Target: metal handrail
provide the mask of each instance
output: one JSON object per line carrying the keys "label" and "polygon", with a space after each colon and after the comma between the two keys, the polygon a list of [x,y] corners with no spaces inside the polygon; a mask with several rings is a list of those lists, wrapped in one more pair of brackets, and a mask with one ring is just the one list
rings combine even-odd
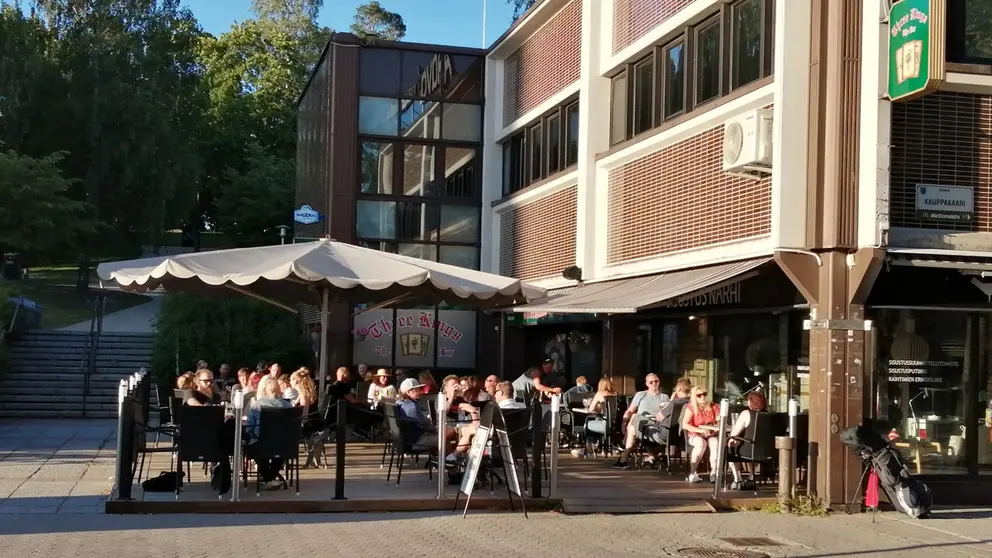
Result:
{"label": "metal handrail", "polygon": [[5,328],[0,328],[0,346],[3,346],[7,341],[7,336],[13,331],[19,311],[23,305],[24,296],[19,297],[13,313],[11,317],[10,322]]}
{"label": "metal handrail", "polygon": [[94,302],[94,309],[90,324],[90,329],[88,333],[83,358],[85,362],[81,361],[80,366],[84,376],[84,385],[82,405],[82,414],[84,418],[86,417],[87,401],[90,394],[91,375],[95,373],[96,363],[96,358],[102,326],[103,311],[105,307],[105,296],[99,296]]}

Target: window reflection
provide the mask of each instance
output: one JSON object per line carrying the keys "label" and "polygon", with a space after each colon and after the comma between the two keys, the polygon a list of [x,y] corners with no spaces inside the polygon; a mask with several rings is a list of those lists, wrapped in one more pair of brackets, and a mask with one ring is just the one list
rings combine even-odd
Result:
{"label": "window reflection", "polygon": [[445,162],[445,180],[444,191],[440,194],[445,197],[460,198],[475,198],[478,190],[476,172],[476,150],[472,148],[449,147],[444,150]]}
{"label": "window reflection", "polygon": [[625,72],[613,78],[612,83],[612,115],[611,144],[617,144],[627,139],[627,76]]}
{"label": "window reflection", "polygon": [[359,91],[361,95],[367,95],[383,97],[397,97],[400,93],[400,51],[393,49],[371,48],[361,48]]}
{"label": "window reflection", "polygon": [[698,54],[697,63],[697,79],[696,104],[701,104],[720,95],[720,55],[721,27],[718,21],[700,30],[697,35],[696,49]]}
{"label": "window reflection", "polygon": [[395,136],[398,130],[399,101],[395,99],[390,99],[374,97],[359,97],[359,134]]}
{"label": "window reflection", "polygon": [[439,261],[446,264],[475,270],[479,270],[479,251],[477,247],[459,246],[449,246],[441,245]]}
{"label": "window reflection", "polygon": [[733,87],[738,87],[752,82],[760,78],[761,63],[762,21],[762,0],[746,0],[733,6],[732,24],[733,46]]}
{"label": "window reflection", "polygon": [[681,113],[685,110],[685,79],[684,56],[684,42],[679,42],[667,48],[665,59],[665,119]]}
{"label": "window reflection", "polygon": [[653,59],[649,57],[648,59],[638,64],[634,69],[634,85],[633,114],[634,136],[650,129],[653,125],[654,89],[654,66]]}
{"label": "window reflection", "polygon": [[393,148],[392,144],[366,141],[361,143],[360,167],[361,177],[360,191],[365,194],[392,194]]}
{"label": "window reflection", "polygon": [[478,105],[444,103],[442,138],[447,140],[481,142],[482,128],[482,107]]}
{"label": "window reflection", "polygon": [[428,244],[404,243],[406,244],[398,244],[398,253],[402,255],[431,261],[437,261],[437,245]]}
{"label": "window reflection", "polygon": [[434,194],[434,159],[437,148],[432,146],[418,145],[409,145],[404,147],[403,168],[402,172],[403,180],[402,195],[419,196],[429,196]]}
{"label": "window reflection", "polygon": [[974,60],[992,61],[992,1],[986,0],[967,0],[965,10],[966,15],[965,38],[965,54],[967,58]]}
{"label": "window reflection", "polygon": [[400,115],[400,135],[409,138],[439,139],[441,132],[440,127],[441,121],[437,103],[433,101],[402,99],[400,103],[401,110]]}
{"label": "window reflection", "polygon": [[576,102],[566,107],[566,115],[568,126],[566,140],[566,166],[577,164],[579,145],[578,147],[579,127],[579,104]]}
{"label": "window reflection", "polygon": [[436,206],[419,203],[402,202],[397,205],[397,233],[396,238],[401,241],[437,241],[437,232],[438,212]]}
{"label": "window reflection", "polygon": [[370,239],[396,239],[396,203],[389,201],[379,201],[359,200],[357,204],[356,232],[358,237]]}
{"label": "window reflection", "polygon": [[444,205],[441,209],[440,216],[441,242],[458,242],[473,243],[479,241],[479,230],[480,212],[478,207],[468,206]]}

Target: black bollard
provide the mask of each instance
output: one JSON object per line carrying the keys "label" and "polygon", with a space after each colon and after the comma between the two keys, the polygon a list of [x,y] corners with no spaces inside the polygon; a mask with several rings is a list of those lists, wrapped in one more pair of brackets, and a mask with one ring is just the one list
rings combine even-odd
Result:
{"label": "black bollard", "polygon": [[542,490],[542,463],[544,451],[545,435],[543,431],[543,416],[542,412],[543,408],[539,402],[535,402],[532,406],[532,455],[531,464],[532,468],[531,475],[531,497],[540,499]]}
{"label": "black bollard", "polygon": [[131,475],[132,463],[133,428],[130,400],[126,397],[121,405],[118,424],[117,457],[116,464],[117,500],[131,500],[133,479]]}
{"label": "black bollard", "polygon": [[335,488],[335,493],[334,500],[345,500],[344,492],[345,486],[345,459],[346,447],[347,427],[346,423],[347,417],[347,402],[343,399],[339,399],[336,404],[337,405],[336,444]]}

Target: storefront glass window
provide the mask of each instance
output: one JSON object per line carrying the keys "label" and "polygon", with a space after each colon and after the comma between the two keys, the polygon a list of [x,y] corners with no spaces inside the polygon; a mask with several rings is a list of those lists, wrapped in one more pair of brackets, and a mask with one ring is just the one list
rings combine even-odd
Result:
{"label": "storefront glass window", "polygon": [[976,361],[980,339],[976,320],[969,320],[966,314],[956,312],[905,310],[879,310],[875,318],[877,356],[876,373],[877,391],[875,428],[885,435],[900,452],[912,472],[927,474],[966,474],[968,467],[968,445],[966,441],[969,422],[979,426],[979,453],[988,458],[989,433],[977,411],[987,405],[977,390],[979,371]]}
{"label": "storefront glass window", "polygon": [[377,201],[359,200],[357,204],[357,236],[362,238],[375,239],[396,239],[396,203],[388,201]]}
{"label": "storefront glass window", "polygon": [[360,166],[361,178],[360,191],[364,194],[392,194],[393,150],[393,144],[367,141],[361,143],[361,157]]}
{"label": "storefront glass window", "polygon": [[359,97],[359,134],[393,136],[397,135],[398,127],[399,101],[394,99],[371,97]]}
{"label": "storefront glass window", "polygon": [[481,142],[482,130],[482,107],[478,105],[445,103],[442,126],[442,138],[447,140]]}

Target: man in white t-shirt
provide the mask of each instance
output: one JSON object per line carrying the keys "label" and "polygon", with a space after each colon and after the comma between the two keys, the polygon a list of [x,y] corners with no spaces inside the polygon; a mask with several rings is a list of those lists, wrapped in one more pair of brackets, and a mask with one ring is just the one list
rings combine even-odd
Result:
{"label": "man in white t-shirt", "polygon": [[647,390],[637,392],[633,398],[630,405],[623,415],[623,423],[625,442],[624,450],[613,467],[625,469],[629,467],[629,455],[636,446],[640,432],[639,425],[642,420],[655,416],[660,410],[661,406],[669,402],[669,396],[661,392],[660,379],[656,374],[651,373],[647,375],[645,379]]}
{"label": "man in white t-shirt", "polygon": [[527,407],[524,403],[514,399],[514,389],[512,383],[503,381],[497,384],[494,393],[494,398],[498,406],[502,409],[523,409]]}

